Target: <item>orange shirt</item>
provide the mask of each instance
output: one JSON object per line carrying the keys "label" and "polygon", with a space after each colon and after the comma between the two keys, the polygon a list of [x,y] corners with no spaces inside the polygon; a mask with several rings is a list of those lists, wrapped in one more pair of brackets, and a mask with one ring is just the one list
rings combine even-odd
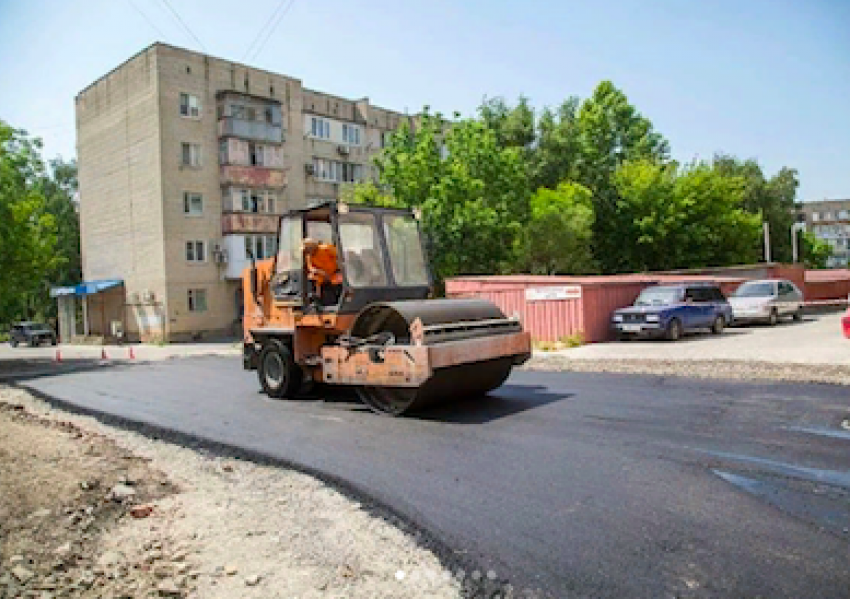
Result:
{"label": "orange shirt", "polygon": [[[310,272],[310,278],[321,284],[328,282],[335,284],[339,284],[343,281],[338,266],[338,256],[336,247],[331,244],[320,243],[314,253],[308,257],[307,265]],[[322,270],[325,274],[312,272],[313,268]]]}

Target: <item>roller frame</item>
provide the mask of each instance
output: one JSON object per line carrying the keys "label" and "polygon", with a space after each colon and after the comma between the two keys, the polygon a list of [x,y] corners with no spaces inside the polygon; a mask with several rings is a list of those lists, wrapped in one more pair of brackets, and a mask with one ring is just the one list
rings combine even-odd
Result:
{"label": "roller frame", "polygon": [[514,365],[523,364],[531,355],[531,340],[529,332],[520,332],[499,334],[427,345],[418,344],[381,346],[365,345],[352,349],[339,346],[326,346],[321,349],[323,382],[330,384],[409,388],[421,387],[440,369],[509,357]]}

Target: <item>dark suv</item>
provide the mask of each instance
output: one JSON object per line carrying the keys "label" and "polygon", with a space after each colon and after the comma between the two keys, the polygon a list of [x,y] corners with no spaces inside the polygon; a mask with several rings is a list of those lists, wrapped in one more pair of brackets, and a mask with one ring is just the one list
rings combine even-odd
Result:
{"label": "dark suv", "polygon": [[57,345],[57,338],[55,333],[48,325],[44,324],[29,322],[16,323],[11,328],[9,338],[9,342],[12,347],[16,347],[19,344],[25,343],[32,347],[48,342],[52,345]]}
{"label": "dark suv", "polygon": [[726,326],[732,322],[732,308],[719,288],[712,284],[680,284],[676,285],[660,285],[644,288],[632,306],[617,310],[613,313],[611,324],[619,340],[635,336],[665,337],[670,340],[677,340],[687,331],[699,329],[708,329],[719,335]]}

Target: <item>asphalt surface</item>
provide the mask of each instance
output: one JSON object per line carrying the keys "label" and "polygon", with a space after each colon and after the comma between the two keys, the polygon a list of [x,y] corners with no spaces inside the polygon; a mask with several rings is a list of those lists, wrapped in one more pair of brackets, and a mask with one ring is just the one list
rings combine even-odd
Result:
{"label": "asphalt surface", "polygon": [[458,557],[511,584],[518,596],[587,597],[848,597],[850,590],[850,444],[850,393],[844,388],[823,385],[753,384],[640,376],[515,371],[506,385],[490,396],[408,418],[393,419],[372,414],[347,395],[324,394],[324,400],[274,401],[259,394],[255,374],[241,371],[239,359],[210,357],[103,369],[22,381],[22,385],[74,404],[281,458],[347,481],[426,530],[456,551]]}

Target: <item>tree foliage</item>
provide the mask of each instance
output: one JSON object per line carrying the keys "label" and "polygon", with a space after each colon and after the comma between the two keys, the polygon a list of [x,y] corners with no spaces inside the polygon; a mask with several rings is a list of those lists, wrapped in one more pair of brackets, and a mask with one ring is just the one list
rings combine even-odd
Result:
{"label": "tree foliage", "polygon": [[827,242],[818,238],[814,233],[806,231],[801,234],[801,252],[803,263],[807,268],[818,269],[826,268],[828,260],[833,252],[833,247]]}
{"label": "tree foliage", "polygon": [[670,158],[670,144],[614,84],[603,80],[586,99],[570,96],[557,107],[535,110],[524,96],[513,105],[498,97],[483,100],[476,118],[447,122],[426,112],[416,128],[401,128],[377,162],[381,173],[378,187],[361,186],[354,195],[361,201],[423,207],[426,231],[433,241],[433,254],[440,277],[463,273],[537,272],[582,273],[595,270],[607,273],[695,267],[757,261],[762,257],[761,221],[769,221],[774,260],[791,261],[790,231],[795,215],[797,171],[785,167],[768,179],[756,160],[742,160],[730,155],[717,155],[713,161],[681,166]]}
{"label": "tree foliage", "polygon": [[759,214],[764,221],[769,223],[772,260],[779,262],[790,262],[793,257],[791,229],[796,217],[795,200],[799,183],[796,170],[784,167],[772,177],[767,179],[758,163],[753,159],[743,160],[727,155],[717,155],[714,159],[714,167],[723,175],[741,177],[745,182],[743,206],[750,213]]}
{"label": "tree foliage", "polygon": [[623,260],[636,270],[689,268],[751,262],[758,259],[758,242],[761,226],[759,217],[743,210],[744,181],[740,178],[722,176],[708,165],[699,163],[680,169],[676,164],[659,164],[645,159],[624,163],[615,173],[614,184],[620,198],[617,208],[618,221],[622,223],[621,249]]}
{"label": "tree foliage", "polygon": [[[529,193],[526,174],[519,147],[500,147],[494,131],[478,120],[468,119],[447,123],[440,114],[430,115],[426,110],[415,130],[404,126],[392,138],[388,146],[376,161],[380,174],[380,184],[390,190],[399,206],[422,208],[423,226],[431,245],[434,270],[439,279],[458,274],[481,274],[507,271],[514,262],[514,250],[521,226],[527,219]],[[375,193],[367,188],[354,193],[362,198]]]}
{"label": "tree foliage", "polygon": [[592,196],[588,189],[576,183],[564,182],[555,189],[540,188],[530,199],[530,218],[522,237],[517,266],[523,271],[535,274],[584,274],[596,272],[597,267],[591,251],[592,231],[594,216]]}
{"label": "tree foliage", "polygon": [[45,175],[45,168],[40,156],[41,141],[28,138],[24,133],[0,121],[0,318],[4,323],[30,315],[38,308],[36,298],[46,293],[47,277],[61,262],[61,257],[56,254],[57,232],[56,219],[47,209],[43,186]]}
{"label": "tree foliage", "polygon": [[6,324],[15,320],[31,318],[41,319],[55,315],[55,305],[49,296],[49,287],[54,284],[75,284],[81,280],[81,270],[79,221],[75,203],[77,188],[77,167],[75,161],[52,160],[48,169],[41,158],[41,141],[0,121],[0,322]]}

